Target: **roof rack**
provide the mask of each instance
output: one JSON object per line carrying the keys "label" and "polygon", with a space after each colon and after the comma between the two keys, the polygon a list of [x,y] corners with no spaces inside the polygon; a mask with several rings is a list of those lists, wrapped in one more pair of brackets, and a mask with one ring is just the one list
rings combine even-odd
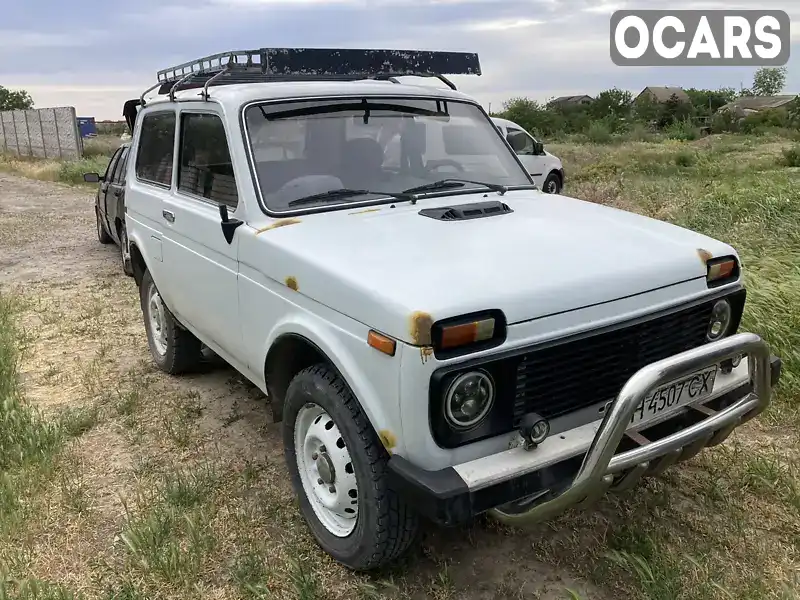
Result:
{"label": "roof rack", "polygon": [[297,48],[263,48],[252,50],[236,50],[207,56],[159,71],[157,75],[158,82],[144,94],[158,87],[158,94],[169,94],[172,100],[177,89],[203,87],[202,97],[208,98],[208,86],[275,81],[382,79],[397,82],[396,78],[402,76],[437,77],[452,89],[457,89],[444,75],[481,75],[479,59],[476,53],[407,50]]}

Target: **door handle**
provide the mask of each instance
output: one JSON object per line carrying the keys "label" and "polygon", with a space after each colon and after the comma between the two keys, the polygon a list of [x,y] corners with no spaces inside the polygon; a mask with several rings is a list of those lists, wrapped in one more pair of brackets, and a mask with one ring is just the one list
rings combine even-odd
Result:
{"label": "door handle", "polygon": [[173,223],[175,219],[175,216],[173,212],[165,210],[163,210],[162,213],[163,218],[167,221],[171,223]]}

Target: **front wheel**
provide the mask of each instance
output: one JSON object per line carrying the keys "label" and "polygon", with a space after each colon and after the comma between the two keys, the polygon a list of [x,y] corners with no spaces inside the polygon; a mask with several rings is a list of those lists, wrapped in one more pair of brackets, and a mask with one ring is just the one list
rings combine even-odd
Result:
{"label": "front wheel", "polygon": [[353,570],[364,571],[381,567],[402,555],[415,539],[418,526],[417,514],[388,486],[387,475],[388,456],[354,396],[338,374],[323,364],[302,370],[292,381],[287,391],[284,410],[283,428],[284,450],[294,489],[298,495],[303,515],[320,546],[336,560]]}
{"label": "front wheel", "polygon": [[543,185],[543,189],[544,193],[557,194],[561,192],[562,186],[560,178],[555,172],[551,172],[546,179]]}

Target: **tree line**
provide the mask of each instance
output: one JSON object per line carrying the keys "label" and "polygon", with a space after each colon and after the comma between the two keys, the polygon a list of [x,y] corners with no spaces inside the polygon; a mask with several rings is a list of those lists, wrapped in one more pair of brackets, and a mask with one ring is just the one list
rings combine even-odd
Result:
{"label": "tree line", "polygon": [[605,138],[614,134],[627,133],[636,128],[646,131],[661,131],[680,139],[699,137],[701,128],[715,132],[754,132],[765,127],[783,127],[800,128],[800,100],[796,99],[786,108],[781,110],[766,110],[743,118],[730,111],[717,112],[724,106],[742,97],[764,97],[779,95],[785,86],[786,68],[763,68],[756,71],[751,88],[738,90],[732,88],[708,89],[685,88],[689,103],[674,95],[662,103],[644,95],[635,99],[630,91],[614,88],[601,92],[586,104],[570,104],[551,101],[543,103],[524,97],[511,98],[503,104],[503,110],[495,115],[514,121],[536,136],[551,138],[572,134],[584,134],[592,138]]}

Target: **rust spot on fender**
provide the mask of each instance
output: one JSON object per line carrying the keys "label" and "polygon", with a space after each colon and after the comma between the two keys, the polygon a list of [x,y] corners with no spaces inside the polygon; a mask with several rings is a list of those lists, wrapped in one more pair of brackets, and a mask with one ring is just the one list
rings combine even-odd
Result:
{"label": "rust spot on fender", "polygon": [[298,285],[297,280],[294,276],[290,276],[285,279],[285,285],[290,289],[294,291],[298,291]]}
{"label": "rust spot on fender", "polygon": [[256,236],[267,231],[283,227],[300,223],[302,219],[294,218],[285,218],[287,219],[282,219],[275,222],[256,231]]}
{"label": "rust spot on fender", "polygon": [[698,255],[704,265],[708,262],[707,261],[713,258],[713,254],[708,251],[704,249],[701,248],[697,250]]}
{"label": "rust spot on fender", "polygon": [[389,454],[392,454],[392,450],[397,444],[397,438],[391,431],[386,429],[379,430],[379,437],[382,444]]}
{"label": "rust spot on fender", "polygon": [[433,354],[433,347],[429,346],[420,347],[420,354],[422,363],[425,364]]}
{"label": "rust spot on fender", "polygon": [[410,321],[409,331],[411,339],[414,345],[421,346],[430,346],[432,342],[431,331],[433,323],[433,319],[429,313],[418,311],[411,314]]}
{"label": "rust spot on fender", "polygon": [[382,209],[378,208],[369,208],[365,209],[348,213],[350,215],[355,215],[369,213],[374,212],[378,212]]}

